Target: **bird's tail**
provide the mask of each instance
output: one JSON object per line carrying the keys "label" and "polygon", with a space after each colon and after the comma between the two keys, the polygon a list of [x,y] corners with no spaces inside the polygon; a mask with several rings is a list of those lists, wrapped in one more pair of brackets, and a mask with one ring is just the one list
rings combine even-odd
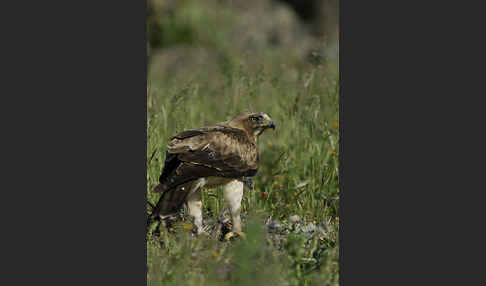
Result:
{"label": "bird's tail", "polygon": [[152,211],[149,216],[149,220],[155,220],[176,214],[182,206],[186,198],[190,188],[187,184],[184,184],[168,190],[165,190],[165,185],[160,184],[155,187],[154,192],[161,192],[161,190],[164,190],[156,205],[152,207]]}
{"label": "bird's tail", "polygon": [[[150,206],[151,210],[148,216],[147,221],[147,228],[152,222],[160,220],[160,218],[158,214],[160,208],[158,207],[163,199],[164,195],[162,195],[159,199],[159,200],[155,206],[147,200],[147,204]],[[159,184],[154,188],[153,192],[158,193],[158,192],[162,192],[164,189],[162,185],[163,184]]]}
{"label": "bird's tail", "polygon": [[[158,220],[158,213],[160,208],[159,205],[160,205],[162,200],[163,200],[164,194],[162,194],[162,195],[159,199],[159,200],[155,206],[147,200],[147,204],[151,207],[151,211],[149,215],[148,216],[148,225],[152,221]],[[162,184],[158,184],[153,190],[154,193],[158,193],[163,191],[164,188],[163,188]]]}
{"label": "bird's tail", "polygon": [[154,189],[153,192],[157,193],[162,192],[166,190],[166,186],[162,184],[158,184]]}

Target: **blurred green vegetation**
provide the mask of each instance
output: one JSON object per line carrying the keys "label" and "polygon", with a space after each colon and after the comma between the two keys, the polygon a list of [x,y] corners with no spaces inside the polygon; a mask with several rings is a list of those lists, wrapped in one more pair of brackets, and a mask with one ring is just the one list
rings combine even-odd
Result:
{"label": "blurred green vegetation", "polygon": [[[227,242],[201,237],[192,237],[189,231],[182,228],[174,233],[163,232],[159,235],[151,230],[147,234],[147,276],[149,285],[269,285],[308,285],[338,285],[339,176],[338,167],[339,141],[338,124],[339,92],[338,61],[331,47],[337,44],[311,36],[300,23],[296,15],[286,6],[269,1],[198,1],[192,0],[168,1],[150,1],[147,21],[150,55],[147,85],[147,199],[155,204],[160,195],[152,192],[158,181],[165,157],[165,147],[170,137],[185,129],[201,127],[230,119],[240,112],[249,110],[267,112],[276,123],[278,129],[266,131],[259,139],[260,161],[259,173],[254,177],[255,191],[246,190],[242,204],[243,226],[248,238]],[[289,217],[297,214],[303,223],[323,224],[327,227],[324,235],[315,235],[289,230],[279,234],[271,233],[264,222],[270,218],[290,226]],[[204,220],[213,220],[223,207],[221,187],[203,192]]]}

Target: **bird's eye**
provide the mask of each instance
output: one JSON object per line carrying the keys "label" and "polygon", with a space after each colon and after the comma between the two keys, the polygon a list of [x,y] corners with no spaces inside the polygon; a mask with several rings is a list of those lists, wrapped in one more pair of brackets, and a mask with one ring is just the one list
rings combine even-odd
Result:
{"label": "bird's eye", "polygon": [[249,118],[251,119],[249,120],[253,121],[257,121],[258,119],[258,118],[253,116]]}

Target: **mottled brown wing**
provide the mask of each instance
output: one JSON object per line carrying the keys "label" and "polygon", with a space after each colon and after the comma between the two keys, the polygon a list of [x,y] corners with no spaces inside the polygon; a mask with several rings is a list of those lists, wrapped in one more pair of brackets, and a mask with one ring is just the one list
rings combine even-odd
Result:
{"label": "mottled brown wing", "polygon": [[213,127],[205,127],[194,130],[188,130],[180,133],[171,139],[168,145],[164,169],[159,179],[161,185],[154,191],[165,191],[183,183],[203,177],[214,176],[236,178],[244,176],[249,177],[256,174],[258,167],[258,154],[255,142],[250,142],[244,131],[238,129],[222,126],[215,126]]}
{"label": "mottled brown wing", "polygon": [[224,173],[243,173],[251,169],[256,169],[258,165],[257,149],[255,144],[248,139],[245,132],[241,130],[232,128],[216,128],[203,134],[183,139],[175,138],[168,144],[168,153],[176,153],[179,160],[190,163],[203,165],[217,170]]}

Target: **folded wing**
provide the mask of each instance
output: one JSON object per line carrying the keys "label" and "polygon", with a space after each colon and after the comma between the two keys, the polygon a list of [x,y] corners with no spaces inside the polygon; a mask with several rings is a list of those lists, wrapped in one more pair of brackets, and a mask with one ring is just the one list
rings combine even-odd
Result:
{"label": "folded wing", "polygon": [[246,133],[242,130],[225,126],[214,126],[184,131],[173,137],[169,143],[167,148],[166,159],[163,171],[159,179],[160,184],[155,191],[163,191],[168,190],[185,183],[203,177],[208,177],[212,176],[232,178],[246,177],[250,177],[256,174],[258,167],[258,154],[255,142],[251,142]]}

